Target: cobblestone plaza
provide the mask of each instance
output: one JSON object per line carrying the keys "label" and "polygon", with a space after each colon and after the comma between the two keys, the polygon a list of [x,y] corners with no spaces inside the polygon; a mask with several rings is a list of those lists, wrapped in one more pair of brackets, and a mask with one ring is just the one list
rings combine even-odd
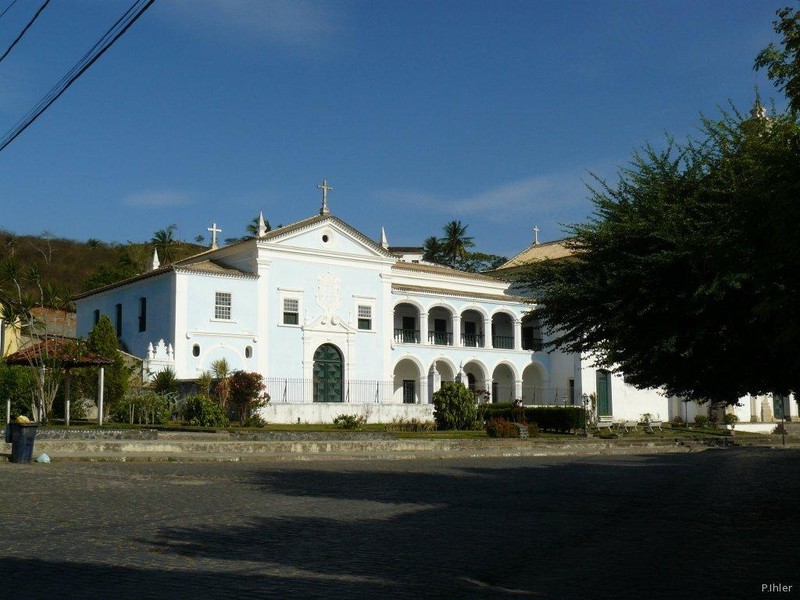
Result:
{"label": "cobblestone plaza", "polygon": [[716,598],[797,597],[800,581],[797,504],[800,493],[800,454],[797,450],[721,449],[694,454],[609,457],[551,457],[370,461],[278,461],[250,463],[107,463],[0,464],[1,524],[0,581],[5,597],[106,599],[299,598]]}

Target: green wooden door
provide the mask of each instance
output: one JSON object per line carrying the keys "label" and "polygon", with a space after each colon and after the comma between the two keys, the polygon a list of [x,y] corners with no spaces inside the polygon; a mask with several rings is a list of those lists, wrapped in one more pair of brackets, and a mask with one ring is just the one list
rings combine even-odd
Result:
{"label": "green wooden door", "polygon": [[314,355],[313,378],[314,402],[343,402],[343,362],[342,357],[337,348],[330,344],[323,344],[316,351]]}
{"label": "green wooden door", "polygon": [[611,415],[611,403],[610,372],[606,370],[596,370],[597,408],[597,412],[598,416],[607,416]]}
{"label": "green wooden door", "polygon": [[775,420],[783,420],[785,413],[785,408],[787,403],[788,397],[783,395],[773,394],[773,412]]}

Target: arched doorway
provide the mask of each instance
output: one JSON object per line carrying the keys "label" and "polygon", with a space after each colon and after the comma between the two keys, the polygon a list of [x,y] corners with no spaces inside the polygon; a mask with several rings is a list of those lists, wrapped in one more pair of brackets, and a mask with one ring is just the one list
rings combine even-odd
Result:
{"label": "arched doorway", "polygon": [[313,377],[313,402],[342,402],[343,394],[343,358],[337,347],[331,344],[323,344],[314,352]]}

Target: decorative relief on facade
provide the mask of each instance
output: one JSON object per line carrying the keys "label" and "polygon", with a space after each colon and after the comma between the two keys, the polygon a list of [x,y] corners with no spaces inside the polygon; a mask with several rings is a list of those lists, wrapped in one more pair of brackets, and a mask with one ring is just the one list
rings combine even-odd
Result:
{"label": "decorative relief on facade", "polygon": [[336,313],[340,307],[342,302],[341,282],[338,277],[329,272],[319,275],[317,283],[317,293],[315,297],[317,304],[322,311],[322,318],[321,323],[325,324],[329,320],[331,324],[336,325],[338,321]]}

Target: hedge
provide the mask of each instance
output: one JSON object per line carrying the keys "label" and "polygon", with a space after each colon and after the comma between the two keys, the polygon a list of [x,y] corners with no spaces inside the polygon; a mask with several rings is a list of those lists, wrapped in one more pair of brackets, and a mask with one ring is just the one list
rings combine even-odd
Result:
{"label": "hedge", "polygon": [[[541,430],[565,433],[584,428],[585,413],[582,407],[572,406],[564,407],[521,407],[526,422],[537,424]],[[494,418],[500,418],[512,421],[519,421],[520,407],[515,407],[509,403],[499,403],[495,404],[485,404],[479,405],[479,413],[486,420]]]}

